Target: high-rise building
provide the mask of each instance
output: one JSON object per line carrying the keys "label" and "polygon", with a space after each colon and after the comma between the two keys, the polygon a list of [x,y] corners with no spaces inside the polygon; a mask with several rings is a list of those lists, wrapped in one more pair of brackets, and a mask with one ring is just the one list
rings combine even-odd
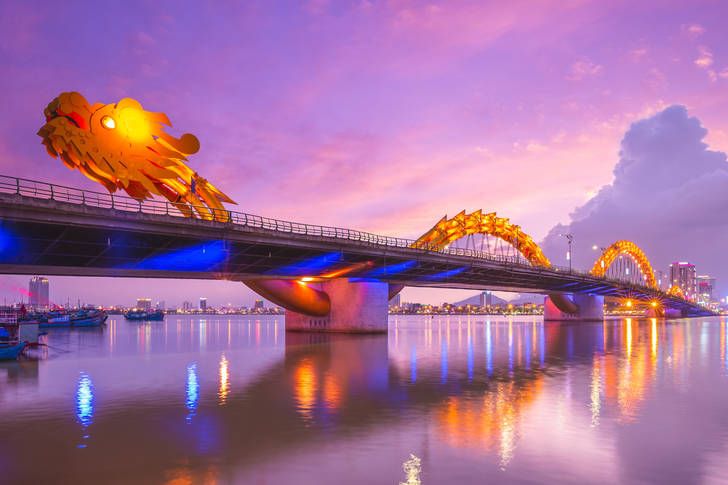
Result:
{"label": "high-rise building", "polygon": [[706,275],[697,276],[697,288],[698,302],[705,304],[709,304],[713,302],[715,297],[714,290],[715,292],[715,286],[716,278]]}
{"label": "high-rise building", "polygon": [[32,278],[29,283],[29,306],[36,308],[42,308],[47,309],[49,305],[49,283],[48,278],[37,276]]}
{"label": "high-rise building", "polygon": [[395,307],[399,307],[401,304],[401,294],[397,293],[393,298],[389,300],[389,306]]}
{"label": "high-rise building", "polygon": [[200,311],[206,311],[207,309],[207,298],[203,297],[202,296],[199,300],[199,307]]}
{"label": "high-rise building", "polygon": [[184,301],[182,305],[182,309],[185,311],[189,311],[192,310],[193,307],[191,302],[189,301]]}
{"label": "high-rise building", "polygon": [[479,299],[478,302],[481,307],[487,307],[492,305],[492,293],[489,291],[484,291],[479,295]]}
{"label": "high-rise building", "polygon": [[258,309],[263,310],[264,308],[264,303],[262,299],[256,299],[254,304],[254,308],[257,310]]}
{"label": "high-rise building", "polygon": [[659,290],[666,291],[671,287],[671,283],[666,276],[664,270],[658,270],[655,276]]}
{"label": "high-rise building", "polygon": [[673,286],[679,287],[686,298],[693,300],[697,298],[697,282],[695,266],[687,262],[676,262],[670,265],[670,278]]}
{"label": "high-rise building", "polygon": [[145,298],[141,298],[136,300],[136,308],[138,309],[147,310],[151,310],[151,299]]}

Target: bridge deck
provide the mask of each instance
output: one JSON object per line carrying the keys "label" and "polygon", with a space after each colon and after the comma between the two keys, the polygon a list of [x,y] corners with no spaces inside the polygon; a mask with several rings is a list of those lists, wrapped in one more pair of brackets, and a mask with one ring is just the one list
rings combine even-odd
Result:
{"label": "bridge deck", "polygon": [[345,276],[379,280],[410,286],[499,290],[544,293],[589,293],[642,300],[659,300],[666,306],[683,309],[696,314],[708,311],[688,301],[643,286],[592,276],[585,272],[563,269],[534,267],[516,260],[467,250],[409,248],[415,241],[379,236],[346,229],[304,225],[243,214],[229,217],[223,222],[184,217],[158,205],[127,198],[79,191],[72,196],[69,188],[21,190],[20,183],[4,184],[0,176],[0,274],[28,274],[245,280],[263,278],[298,278],[346,270],[357,263],[371,262],[368,270]]}

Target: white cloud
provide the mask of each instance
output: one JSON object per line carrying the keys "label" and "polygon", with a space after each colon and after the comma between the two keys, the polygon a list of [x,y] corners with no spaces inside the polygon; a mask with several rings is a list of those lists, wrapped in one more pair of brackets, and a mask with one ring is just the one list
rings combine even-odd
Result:
{"label": "white cloud", "polygon": [[697,37],[701,35],[705,32],[705,28],[698,24],[692,24],[688,25],[682,25],[683,31],[692,37]]}
{"label": "white cloud", "polygon": [[701,68],[706,69],[710,67],[714,62],[713,58],[713,54],[707,47],[703,46],[699,46],[698,49],[699,53],[699,57],[693,62]]}
{"label": "white cloud", "polygon": [[529,141],[525,147],[525,150],[531,153],[542,153],[548,150],[548,147],[542,144],[535,141]]}
{"label": "white cloud", "polygon": [[648,50],[645,46],[640,48],[634,49],[630,51],[629,55],[630,59],[634,62],[638,62],[642,60],[642,58],[646,56],[648,52]]}
{"label": "white cloud", "polygon": [[557,235],[566,231],[574,235],[574,263],[583,268],[589,268],[596,257],[590,249],[593,244],[605,246],[621,239],[631,240],[643,249],[656,270],[666,271],[669,263],[676,260],[691,260],[700,272],[718,277],[721,290],[728,290],[728,259],[720,257],[728,243],[728,199],[724,196],[728,183],[728,166],[726,153],[709,150],[704,141],[707,131],[697,118],[689,117],[684,106],[671,106],[653,116],[633,123],[621,142],[620,158],[614,169],[614,182],[602,187],[583,205],[573,211],[569,225],[554,226],[541,245],[554,264],[563,264],[563,239]]}
{"label": "white cloud", "polygon": [[603,70],[603,66],[592,62],[588,59],[584,59],[577,61],[572,65],[570,73],[567,77],[567,79],[577,81],[600,74]]}

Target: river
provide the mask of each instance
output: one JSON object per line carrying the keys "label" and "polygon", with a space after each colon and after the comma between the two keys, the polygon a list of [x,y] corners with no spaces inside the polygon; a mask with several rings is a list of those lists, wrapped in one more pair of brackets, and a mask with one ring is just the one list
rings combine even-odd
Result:
{"label": "river", "polygon": [[728,341],[725,317],[683,320],[615,319],[599,323],[544,324],[540,317],[432,316],[390,316],[388,335],[368,336],[285,333],[283,316],[169,316],[162,322],[130,322],[113,315],[103,328],[51,329],[45,339],[47,346],[31,352],[33,359],[0,363],[0,483],[271,484],[416,484],[521,483],[600,484],[665,483],[692,484],[728,483]]}

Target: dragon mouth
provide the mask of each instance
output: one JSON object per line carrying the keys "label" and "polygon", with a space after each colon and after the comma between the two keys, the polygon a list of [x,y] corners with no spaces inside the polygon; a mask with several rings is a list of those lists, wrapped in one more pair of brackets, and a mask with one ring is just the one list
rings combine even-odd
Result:
{"label": "dragon mouth", "polygon": [[59,108],[46,117],[47,123],[54,119],[61,118],[65,118],[66,120],[77,128],[88,130],[88,126],[84,119],[76,112],[66,113],[62,112]]}

